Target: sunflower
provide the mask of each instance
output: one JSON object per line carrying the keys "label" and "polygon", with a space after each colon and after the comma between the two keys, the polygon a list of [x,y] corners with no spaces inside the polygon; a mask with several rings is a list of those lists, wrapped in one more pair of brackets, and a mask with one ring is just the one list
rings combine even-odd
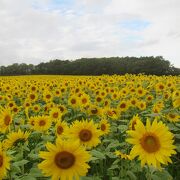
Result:
{"label": "sunflower", "polygon": [[145,110],[146,108],[146,102],[144,101],[139,101],[137,105],[140,110]]}
{"label": "sunflower", "polygon": [[176,154],[175,147],[173,144],[174,140],[173,139],[173,135],[169,130],[167,126],[166,126],[161,122],[157,122],[156,118],[151,125],[149,118],[148,120],[147,118],[146,125],[145,127],[141,121],[139,121],[136,125],[135,131],[131,130],[127,131],[127,132],[131,137],[127,138],[127,142],[134,145],[130,153],[131,157],[134,158],[139,155],[139,160],[141,160],[141,166],[144,166],[145,164],[152,165],[157,168],[161,169],[161,164],[163,164],[167,165],[169,161],[171,164],[172,162],[170,158],[171,154]]}
{"label": "sunflower", "polygon": [[164,91],[166,87],[166,85],[160,82],[158,82],[155,86],[156,91],[159,92]]}
{"label": "sunflower", "polygon": [[32,116],[28,119],[28,123],[31,127],[31,129],[34,129],[36,118],[37,120],[36,116]]}
{"label": "sunflower", "polygon": [[0,109],[0,131],[4,133],[5,131],[9,129],[12,122],[12,114],[9,108],[2,108],[4,109]]}
{"label": "sunflower", "polygon": [[53,97],[51,93],[51,92],[46,90],[43,94],[43,100],[47,103],[52,101]]}
{"label": "sunflower", "polygon": [[55,107],[51,109],[50,113],[50,117],[54,122],[58,122],[56,121],[61,120],[62,114],[59,108],[57,107]]}
{"label": "sunflower", "polygon": [[101,107],[100,107],[96,105],[90,105],[88,108],[88,114],[91,115],[100,115],[98,116],[102,115],[102,111]]}
{"label": "sunflower", "polygon": [[97,124],[95,124],[92,120],[90,121],[85,120],[81,121],[77,121],[77,119],[70,128],[69,131],[69,133],[73,140],[74,139],[79,139],[81,144],[85,145],[88,148],[94,147],[98,145],[100,143],[100,139],[99,138],[101,134],[101,131],[97,129]]}
{"label": "sunflower", "polygon": [[130,119],[129,126],[130,131],[131,130],[135,130],[135,127],[137,123],[138,122],[142,120],[140,118],[137,113],[136,116],[135,114],[131,120]]}
{"label": "sunflower", "polygon": [[101,131],[102,135],[108,134],[110,131],[110,125],[106,119],[102,119],[99,123],[99,127]]}
{"label": "sunflower", "polygon": [[4,142],[4,147],[7,149],[12,148],[14,145],[14,147],[18,145],[18,143],[26,143],[28,138],[30,134],[30,133],[26,131],[24,132],[19,129],[17,132],[12,132],[7,135],[7,138]]}
{"label": "sunflower", "polygon": [[34,123],[34,128],[33,129],[37,131],[46,131],[50,128],[51,124],[51,120],[50,120],[49,116],[42,115],[44,116],[36,116]]}
{"label": "sunflower", "polygon": [[124,112],[128,110],[129,106],[129,102],[128,102],[124,100],[122,101],[118,104],[118,109],[121,111],[119,112]]}
{"label": "sunflower", "polygon": [[144,88],[140,87],[139,86],[136,90],[136,95],[139,97],[143,97],[146,93],[147,92]]}
{"label": "sunflower", "polygon": [[169,112],[166,116],[167,120],[171,122],[179,122],[180,121],[180,117],[177,113],[171,112]]}
{"label": "sunflower", "polygon": [[175,108],[179,108],[180,106],[180,98],[177,98],[173,100],[173,107]]}
{"label": "sunflower", "polygon": [[60,121],[58,122],[57,122],[55,127],[56,133],[56,134],[59,138],[59,136],[65,137],[66,136],[66,132],[67,132],[69,127],[68,126],[66,122],[62,121],[63,122]]}
{"label": "sunflower", "polygon": [[6,176],[7,172],[8,169],[9,171],[10,167],[10,157],[6,155],[6,154],[3,150],[1,142],[0,143],[0,179],[2,179]]}
{"label": "sunflower", "polygon": [[131,160],[131,159],[130,155],[125,154],[118,150],[117,150],[114,152],[116,156],[120,157],[122,159],[126,159],[124,160],[128,159]]}
{"label": "sunflower", "polygon": [[38,97],[37,93],[32,93],[28,94],[28,100],[31,102],[35,102],[38,98]]}
{"label": "sunflower", "polygon": [[105,117],[106,119],[107,117],[112,119],[113,119],[113,120],[118,118],[118,117],[117,113],[116,113],[114,108],[106,107],[103,109],[103,114]]}
{"label": "sunflower", "polygon": [[83,107],[85,107],[89,105],[90,103],[90,99],[89,95],[88,95],[84,93],[80,98],[79,101],[80,101],[80,105]]}
{"label": "sunflower", "polygon": [[76,96],[78,95],[71,95],[68,99],[68,103],[71,107],[75,108],[79,107],[80,103],[79,101],[79,97]]}
{"label": "sunflower", "polygon": [[132,97],[129,101],[130,102],[130,106],[135,107],[137,105],[138,99],[136,97]]}
{"label": "sunflower", "polygon": [[35,104],[32,108],[34,112],[39,112],[41,108],[39,104]]}
{"label": "sunflower", "polygon": [[60,104],[56,107],[58,107],[62,114],[63,115],[67,112],[67,108],[63,105]]}
{"label": "sunflower", "polygon": [[42,171],[45,176],[51,176],[51,180],[57,180],[62,179],[60,180],[65,180],[69,179],[70,180],[74,179],[75,180],[79,179],[79,176],[85,176],[88,171],[89,166],[87,163],[90,159],[90,155],[81,145],[80,147],[79,141],[63,141],[58,138],[55,145],[48,142],[46,145],[46,147],[48,151],[41,151],[39,155],[42,159],[44,159],[38,166],[38,168]]}
{"label": "sunflower", "polygon": [[146,96],[146,100],[148,103],[153,102],[151,101],[155,98],[151,95],[147,95],[149,96]]}

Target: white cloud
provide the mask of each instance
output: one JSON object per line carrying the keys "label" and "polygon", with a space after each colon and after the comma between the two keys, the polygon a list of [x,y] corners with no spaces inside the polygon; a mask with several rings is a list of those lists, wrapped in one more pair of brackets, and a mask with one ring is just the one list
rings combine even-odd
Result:
{"label": "white cloud", "polygon": [[[156,56],[161,55],[170,60],[175,65],[180,67],[180,53],[177,48],[180,47],[180,18],[179,14],[180,4],[180,0],[154,0],[150,1],[138,0],[110,0],[76,0],[76,3],[71,5],[58,6],[54,9],[50,8],[53,0],[0,0],[0,64],[9,64],[17,62],[21,63],[23,62],[36,64],[40,62],[56,58],[65,59],[72,59],[84,57],[124,56]],[[149,24],[145,27],[135,29],[122,26],[122,23],[128,21],[136,21],[139,23],[148,22]]]}

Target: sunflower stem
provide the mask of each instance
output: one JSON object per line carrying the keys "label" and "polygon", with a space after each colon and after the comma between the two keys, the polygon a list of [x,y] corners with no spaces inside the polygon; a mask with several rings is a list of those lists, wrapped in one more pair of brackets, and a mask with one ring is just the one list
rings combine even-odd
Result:
{"label": "sunflower stem", "polygon": [[147,180],[152,180],[151,175],[150,167],[148,165],[147,171],[147,175],[146,173]]}

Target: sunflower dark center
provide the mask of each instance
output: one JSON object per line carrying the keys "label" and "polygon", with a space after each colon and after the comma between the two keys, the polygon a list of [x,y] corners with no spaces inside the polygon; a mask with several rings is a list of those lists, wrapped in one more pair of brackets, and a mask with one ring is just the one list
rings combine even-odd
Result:
{"label": "sunflower dark center", "polygon": [[125,108],[126,106],[125,102],[124,104],[123,102],[120,106],[120,108]]}
{"label": "sunflower dark center", "polygon": [[131,102],[134,106],[136,102],[137,101],[133,100]]}
{"label": "sunflower dark center", "polygon": [[0,169],[3,165],[3,157],[4,156],[0,155]]}
{"label": "sunflower dark center", "polygon": [[34,87],[32,87],[31,90],[34,91],[37,89]]}
{"label": "sunflower dark center", "polygon": [[97,97],[97,102],[100,102],[102,99],[99,97]]}
{"label": "sunflower dark center", "polygon": [[53,118],[58,118],[59,113],[58,112],[54,112],[56,113],[53,113]]}
{"label": "sunflower dark center", "polygon": [[160,89],[164,89],[164,86],[162,85],[159,86]]}
{"label": "sunflower dark center", "polygon": [[91,110],[92,114],[97,114],[97,112],[98,112],[96,108]]}
{"label": "sunflower dark center", "polygon": [[10,103],[9,106],[12,107],[13,107],[13,103]]}
{"label": "sunflower dark center", "polygon": [[86,142],[90,140],[91,140],[92,136],[92,132],[91,131],[87,129],[84,129],[80,131],[79,136],[80,140],[84,142]]}
{"label": "sunflower dark center", "polygon": [[51,98],[51,95],[46,95],[46,98],[49,99]]}
{"label": "sunflower dark center", "polygon": [[8,115],[6,115],[4,119],[4,122],[7,127],[10,123],[11,119],[12,118]]}
{"label": "sunflower dark center", "polygon": [[75,156],[73,154],[66,151],[62,151],[62,152],[57,153],[54,160],[56,165],[60,168],[63,169],[67,169],[73,166],[75,162]]}
{"label": "sunflower dark center", "polygon": [[169,114],[169,115],[170,118],[174,118],[177,117],[173,114]]}
{"label": "sunflower dark center", "polygon": [[87,103],[87,99],[85,98],[83,98],[82,101],[83,104],[86,104]]}
{"label": "sunflower dark center", "polygon": [[106,125],[105,124],[101,124],[101,130],[104,131],[106,130]]}
{"label": "sunflower dark center", "polygon": [[60,136],[62,134],[64,130],[62,126],[58,126],[57,128],[57,132]]}
{"label": "sunflower dark center", "polygon": [[45,120],[40,120],[39,122],[39,126],[44,126],[46,124]]}
{"label": "sunflower dark center", "polygon": [[153,153],[158,151],[160,147],[160,143],[158,137],[156,135],[152,134],[146,134],[140,139],[140,143],[144,150],[148,152],[149,153]]}
{"label": "sunflower dark center", "polygon": [[71,102],[72,104],[76,104],[76,100],[74,99],[72,99]]}
{"label": "sunflower dark center", "polygon": [[64,108],[60,106],[59,108],[62,113],[64,110]]}
{"label": "sunflower dark center", "polygon": [[16,112],[19,110],[15,107],[14,109],[13,107],[13,111]]}
{"label": "sunflower dark center", "polygon": [[35,99],[35,95],[33,94],[31,94],[30,97],[33,101]]}

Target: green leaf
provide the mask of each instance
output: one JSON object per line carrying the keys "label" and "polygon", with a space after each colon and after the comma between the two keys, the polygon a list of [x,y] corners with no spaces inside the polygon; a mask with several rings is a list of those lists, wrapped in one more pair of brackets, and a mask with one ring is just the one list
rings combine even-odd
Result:
{"label": "green leaf", "polygon": [[22,166],[28,163],[30,161],[26,160],[23,159],[23,160],[16,162],[13,163],[14,166]]}
{"label": "green leaf", "polygon": [[161,180],[161,177],[158,176],[154,174],[151,175],[152,180]]}
{"label": "green leaf", "polygon": [[130,180],[136,180],[137,178],[133,172],[128,170],[127,172],[127,176],[129,176]]}
{"label": "green leaf", "polygon": [[105,159],[105,155],[101,152],[96,150],[92,150],[91,152],[92,156],[97,158],[100,159]]}
{"label": "green leaf", "polygon": [[31,168],[29,175],[29,176],[38,177],[42,177],[42,175],[41,171],[37,168]]}
{"label": "green leaf", "polygon": [[36,178],[31,176],[25,176],[21,178],[19,179],[21,180],[36,180]]}
{"label": "green leaf", "polygon": [[117,165],[112,165],[108,170],[120,169],[120,166],[116,164]]}
{"label": "green leaf", "polygon": [[128,128],[127,125],[119,125],[118,128],[121,132],[121,133],[125,132]]}
{"label": "green leaf", "polygon": [[38,154],[32,154],[32,153],[28,155],[29,158],[33,160],[39,159],[39,158]]}
{"label": "green leaf", "polygon": [[113,142],[112,142],[107,146],[106,151],[110,150],[111,148],[115,148],[119,146],[120,146],[120,145],[119,141],[115,141]]}

